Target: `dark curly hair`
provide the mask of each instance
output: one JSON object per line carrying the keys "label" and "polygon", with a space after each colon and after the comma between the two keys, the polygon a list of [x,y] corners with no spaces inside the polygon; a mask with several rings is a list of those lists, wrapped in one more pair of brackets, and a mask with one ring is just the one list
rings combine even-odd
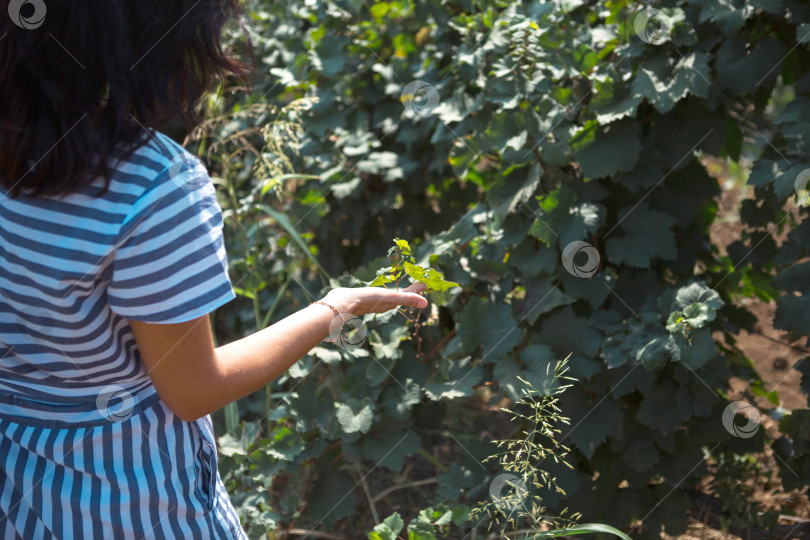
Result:
{"label": "dark curly hair", "polygon": [[220,42],[221,29],[230,18],[239,19],[237,0],[0,0],[0,185],[11,195],[63,195],[102,176],[108,186],[116,159],[124,159],[147,140],[143,128],[157,128],[170,120],[181,119],[188,129],[200,122],[198,103],[214,83],[233,75],[245,80],[250,67],[226,56]]}

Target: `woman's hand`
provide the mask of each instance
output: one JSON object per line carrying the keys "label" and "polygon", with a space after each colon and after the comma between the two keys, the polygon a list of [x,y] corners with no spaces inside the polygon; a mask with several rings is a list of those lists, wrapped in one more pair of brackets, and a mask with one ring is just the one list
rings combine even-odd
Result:
{"label": "woman's hand", "polygon": [[[317,309],[307,307],[260,331],[215,349],[208,314],[188,322],[173,324],[151,324],[135,321],[130,322],[143,362],[162,400],[181,419],[191,421],[210,413],[237,399],[252,393],[280,376],[294,363],[323,340],[330,319],[335,317],[325,306]],[[398,306],[425,308],[428,302],[421,294],[426,288],[425,284],[418,283],[399,291],[380,287],[338,288],[332,290],[322,299],[342,313],[358,316],[388,311]]]}
{"label": "woman's hand", "polygon": [[324,302],[333,306],[340,312],[358,316],[373,313],[382,313],[400,306],[423,308],[427,306],[427,300],[420,294],[426,289],[426,285],[422,283],[416,283],[408,287],[400,290],[389,289],[381,287],[338,288],[333,289],[323,298]]}

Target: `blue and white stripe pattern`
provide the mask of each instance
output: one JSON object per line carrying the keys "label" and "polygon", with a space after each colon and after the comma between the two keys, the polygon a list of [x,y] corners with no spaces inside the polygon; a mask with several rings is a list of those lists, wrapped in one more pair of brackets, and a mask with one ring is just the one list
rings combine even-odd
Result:
{"label": "blue and white stripe pattern", "polygon": [[0,191],[0,540],[52,538],[170,538],[221,539],[246,538],[217,472],[215,439],[209,417],[186,423],[174,415],[159,398],[144,367],[128,322],[132,320],[163,324],[185,322],[207,314],[235,297],[228,275],[222,232],[222,215],[211,180],[197,160],[167,136],[157,133],[128,159],[118,162],[109,190],[104,194],[101,179],[64,197],[10,198]]}
{"label": "blue and white stripe pattern", "polygon": [[245,537],[217,472],[212,430],[207,416],[189,424],[178,419],[154,396],[139,405],[127,420],[70,428],[52,428],[6,421],[0,418],[0,537],[7,539],[236,539]]}

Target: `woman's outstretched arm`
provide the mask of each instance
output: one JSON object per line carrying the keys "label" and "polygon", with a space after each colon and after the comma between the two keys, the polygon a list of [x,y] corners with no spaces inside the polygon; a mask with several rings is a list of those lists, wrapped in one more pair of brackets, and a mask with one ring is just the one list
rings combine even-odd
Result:
{"label": "woman's outstretched arm", "polygon": [[[314,303],[298,311],[267,328],[234,342],[214,348],[208,316],[177,324],[153,324],[130,320],[131,328],[147,370],[161,399],[181,419],[191,421],[217,410],[230,402],[254,392],[280,376],[292,365],[329,335],[331,323],[336,316],[329,307]],[[368,288],[342,288],[331,290],[323,300],[341,312],[358,316],[370,313],[380,313],[401,306],[424,308],[428,303],[419,293],[425,289],[424,284],[416,284],[399,292],[378,287]]]}

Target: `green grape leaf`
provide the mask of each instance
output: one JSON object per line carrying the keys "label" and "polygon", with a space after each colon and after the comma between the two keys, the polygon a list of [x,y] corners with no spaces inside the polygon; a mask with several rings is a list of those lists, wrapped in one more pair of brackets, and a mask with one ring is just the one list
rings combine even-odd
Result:
{"label": "green grape leaf", "polygon": [[504,391],[509,398],[514,401],[519,401],[521,396],[519,390],[522,384],[518,378],[522,371],[521,367],[515,359],[510,356],[508,356],[496,363],[493,369],[493,378]]}
{"label": "green grape leaf", "polygon": [[467,357],[461,360],[454,361],[447,359],[443,359],[440,364],[438,377],[442,379],[428,382],[423,385],[423,389],[427,397],[432,400],[452,399],[472,395],[474,386],[480,383],[484,373],[480,366],[471,366],[471,357]]}
{"label": "green grape leaf", "polygon": [[675,223],[675,219],[668,214],[648,207],[643,203],[637,206],[625,208],[620,213],[620,227],[625,233],[624,237],[609,236],[605,244],[605,250],[609,259],[614,263],[625,263],[636,268],[649,268],[653,259],[673,260],[677,258],[677,252],[674,235],[671,229]]}
{"label": "green grape leaf", "polygon": [[587,203],[580,203],[582,204],[572,205],[569,211],[569,215],[564,218],[558,228],[559,244],[563,250],[570,242],[586,239],[588,233],[595,233],[602,224],[606,213],[605,209],[601,204]]}
{"label": "green grape leaf", "polygon": [[250,453],[252,445],[254,444],[259,433],[254,424],[245,422],[233,433],[227,433],[217,439],[220,454],[227,456],[246,456]]}
{"label": "green grape leaf", "polygon": [[472,351],[482,346],[482,360],[486,362],[494,362],[514,348],[522,341],[524,332],[512,315],[512,310],[509,305],[501,304],[494,304],[481,297],[474,297],[467,304],[460,317],[457,327],[457,331],[465,350]]}
{"label": "green grape leaf", "polygon": [[634,94],[627,89],[624,84],[615,83],[612,79],[607,79],[607,82],[602,85],[598,83],[595,87],[603,89],[603,94],[595,93],[592,105],[597,116],[597,121],[601,124],[607,124],[635,114],[638,107],[642,100],[642,96]]}
{"label": "green grape leaf", "polygon": [[687,325],[684,322],[684,317],[682,311],[675,311],[670,314],[666,323],[666,330],[671,333],[680,333],[685,335],[687,333],[688,329]]}
{"label": "green grape leaf", "polygon": [[683,307],[683,322],[693,328],[701,328],[716,318],[716,311],[709,306],[701,302],[697,302]]}
{"label": "green grape leaf", "polygon": [[641,129],[638,122],[633,119],[624,119],[601,127],[596,122],[590,123],[571,139],[571,146],[584,175],[589,178],[598,178],[611,176],[620,171],[629,171],[636,165],[642,147],[640,140]]}
{"label": "green grape leaf", "polygon": [[438,540],[434,532],[434,528],[432,524],[421,520],[412,520],[408,526],[408,540]]}
{"label": "green grape leaf", "polygon": [[540,209],[535,214],[537,219],[533,223],[528,233],[540,240],[547,246],[551,246],[551,243],[559,238],[558,230],[569,215],[571,206],[576,202],[576,192],[564,185],[559,185],[547,193],[536,197]]}
{"label": "green grape leaf", "polygon": [[437,475],[436,479],[439,487],[436,494],[439,498],[451,501],[458,500],[463,493],[475,484],[475,479],[471,471],[467,468],[456,463],[452,463],[448,468],[446,473]]}
{"label": "green grape leaf", "polygon": [[799,263],[779,272],[772,280],[772,284],[780,290],[790,292],[798,291],[803,295],[810,295],[810,262]]}
{"label": "green grape leaf", "polygon": [[366,286],[370,287],[379,286],[383,286],[390,283],[394,283],[397,281],[397,277],[394,275],[385,273],[378,276],[372,281],[366,283]]}
{"label": "green grape leaf", "polygon": [[371,425],[373,418],[373,411],[370,399],[366,398],[362,401],[351,399],[343,404],[336,403],[337,407],[336,412],[337,418],[345,433],[367,433]]}
{"label": "green grape leaf", "polygon": [[304,378],[301,383],[296,385],[294,390],[287,394],[284,399],[288,404],[290,414],[295,420],[297,430],[304,432],[318,427],[322,429],[328,425],[331,417],[332,407],[332,400],[325,389],[317,387],[311,378]]}
{"label": "green grape leaf", "polygon": [[555,353],[564,356],[572,353],[579,353],[585,357],[592,358],[598,353],[603,337],[601,333],[591,325],[587,319],[578,317],[569,305],[551,314],[551,315],[543,321],[540,332],[541,342],[551,347]]}
{"label": "green grape leaf", "polygon": [[660,459],[660,455],[653,442],[646,434],[631,439],[623,453],[624,462],[637,472],[642,472],[650,470]]}
{"label": "green grape leaf", "polygon": [[[551,276],[544,276],[540,278],[529,278],[525,280],[525,295],[522,301],[517,304],[517,311],[516,315],[521,320],[525,320],[533,325],[540,315],[551,311],[557,307],[568,304],[575,303],[575,299],[566,294],[554,281]],[[588,280],[578,280],[587,282]]]}
{"label": "green grape leaf", "polygon": [[795,452],[799,455],[805,455],[810,454],[810,410],[806,409],[797,409],[786,415],[779,421],[779,428],[781,432],[787,434],[793,438],[793,445]]}
{"label": "green grape leaf", "polygon": [[531,384],[535,390],[548,396],[552,391],[551,384],[554,380],[549,374],[548,367],[556,362],[556,357],[549,346],[541,344],[533,344],[522,349],[520,353],[520,363],[510,355],[500,360],[493,368],[493,378],[506,393],[508,397],[514,401],[519,401],[522,396],[521,389],[526,388],[525,381]]}
{"label": "green grape leaf", "polygon": [[649,156],[642,156],[641,161],[630,172],[621,172],[614,176],[614,183],[635,192],[641,190],[647,191],[661,181],[665,176],[665,172],[659,164],[645,160]]}
{"label": "green grape leaf", "polygon": [[[653,500],[662,502],[667,498],[667,503],[659,506],[657,510],[644,519],[645,527],[650,527],[650,530],[659,530],[663,528],[667,534],[677,537],[686,533],[688,522],[687,514],[694,504],[690,493],[683,490],[672,489],[671,485],[677,486],[678,481],[683,475],[677,478],[672,478],[666,483],[659,484],[657,496]],[[684,459],[692,459],[690,463],[694,467],[695,463],[701,463],[699,455],[686,455]],[[658,465],[669,464],[674,460],[670,459]],[[686,469],[685,474],[690,470]]]}
{"label": "green grape leaf", "polygon": [[413,261],[413,258],[411,253],[411,249],[409,244],[406,240],[395,238],[394,240],[395,244],[395,248],[392,248],[392,250],[389,250],[389,255],[391,255],[394,249],[398,249],[402,256]]}
{"label": "green grape leaf", "polygon": [[536,190],[541,178],[541,169],[539,163],[533,163],[526,174],[524,167],[515,169],[505,176],[498,179],[487,191],[485,195],[488,203],[498,217],[503,219],[520,205],[529,199]]}
{"label": "green grape leaf", "polygon": [[662,113],[666,113],[673,109],[676,103],[690,93],[703,98],[707,97],[710,84],[710,70],[708,64],[708,55],[701,53],[692,53],[679,59],[672,72],[659,74],[652,70],[641,68],[634,79],[631,88],[635,96],[646,98],[649,103]]}
{"label": "green grape leaf", "polygon": [[703,283],[696,282],[683,287],[679,288],[676,294],[674,307],[683,309],[689,305],[699,302],[715,310],[720,309],[724,304],[718,293]]}
{"label": "green grape leaf", "polygon": [[293,461],[305,448],[305,444],[299,433],[292,430],[287,427],[282,426],[275,429],[268,438],[271,443],[265,450],[269,455],[277,459],[288,461]]}
{"label": "green grape leaf", "polygon": [[404,527],[404,522],[399,513],[395,511],[394,513],[378,524],[374,527],[373,531],[369,533],[368,538],[370,540],[397,540],[398,536]]}
{"label": "green grape leaf", "polygon": [[674,402],[677,406],[679,410],[681,418],[688,419],[696,416],[705,417],[710,417],[713,407],[719,399],[717,395],[699,382],[696,386],[690,386],[684,385],[679,387],[674,396]]}
{"label": "green grape leaf", "polygon": [[470,507],[464,504],[461,504],[454,506],[451,512],[452,522],[458,527],[462,526],[469,521]]}
{"label": "green grape leaf", "polygon": [[[588,459],[592,458],[595,451],[609,437],[622,439],[624,415],[619,405],[612,399],[606,399],[590,407],[585,405],[586,401],[581,401],[581,411],[566,409],[566,413],[571,415],[572,427],[568,434],[571,440],[583,453]],[[571,392],[570,388],[565,392]]]}
{"label": "green grape leaf", "polygon": [[[381,356],[375,353],[372,357],[370,361],[366,363],[366,377],[367,383],[371,386],[379,386],[388,377],[396,362],[396,356],[401,356],[401,352],[397,347],[397,341],[390,343],[392,350],[386,350],[386,356]],[[403,328],[406,333],[407,328]]]}
{"label": "green grape leaf", "polygon": [[[536,343],[522,349],[520,353],[519,358],[524,367],[524,371],[519,374],[521,378],[532,385],[539,393],[550,394],[553,389],[551,385],[554,383],[553,376],[553,365],[558,360],[549,346],[542,344]],[[549,370],[550,365],[552,369]]]}
{"label": "green grape leaf", "polygon": [[[602,347],[602,354],[608,367],[615,368],[624,365],[631,359],[641,363],[648,371],[657,369],[670,358],[670,354],[666,347],[669,338],[655,325],[631,319],[628,323],[629,327],[629,333],[622,332],[608,337]],[[677,311],[674,315],[679,315]]]}
{"label": "green grape leaf", "polygon": [[383,437],[368,436],[363,439],[362,446],[362,452],[364,457],[375,462],[378,466],[382,466],[393,471],[402,471],[403,457],[415,454],[421,447],[421,441],[418,435],[412,431],[386,433]]}
{"label": "green grape leaf", "polygon": [[810,43],[810,24],[804,23],[797,26],[796,32],[796,36],[797,42],[803,44]]}
{"label": "green grape leaf", "polygon": [[717,24],[725,35],[729,35],[738,31],[745,21],[746,9],[735,9],[734,5],[730,2],[723,0],[722,1],[710,2],[705,3],[702,7],[699,18],[700,23],[711,21]]}
{"label": "green grape leaf", "polygon": [[427,292],[442,292],[455,287],[459,287],[458,283],[446,280],[443,274],[434,268],[427,268],[417,265],[408,242],[403,239],[395,238],[393,247],[388,250],[388,260],[394,262],[396,266],[390,266],[379,269],[375,279],[369,282],[363,282],[368,286],[384,286],[391,283],[398,283],[406,273],[415,282],[424,283],[427,287]]}
{"label": "green grape leaf", "polygon": [[407,418],[414,405],[420,403],[422,396],[422,390],[418,383],[409,378],[402,381],[402,384],[394,384],[385,388],[381,396],[382,413],[386,416],[396,420],[403,420]]}
{"label": "green grape leaf", "polygon": [[810,357],[804,357],[794,364],[793,368],[801,373],[801,387],[802,393],[806,395],[810,395]]}
{"label": "green grape leaf", "polygon": [[640,423],[656,430],[664,434],[672,432],[680,425],[680,419],[677,409],[673,406],[672,401],[676,388],[674,384],[668,381],[662,381],[656,385],[653,389],[645,394],[638,409],[636,417]]}
{"label": "green grape leaf", "polygon": [[424,268],[418,265],[412,264],[406,261],[403,264],[404,271],[415,280],[414,281],[423,283],[427,285],[427,292],[439,292],[447,290],[454,287],[459,287],[458,283],[445,280],[444,275],[440,272],[432,268]]}
{"label": "green grape leaf", "polygon": [[335,468],[327,468],[325,472],[319,479],[309,493],[307,500],[306,514],[309,518],[317,521],[329,519],[328,523],[347,516],[355,511],[358,505],[358,500],[355,490],[355,480],[348,474]]}
{"label": "green grape leaf", "polygon": [[647,370],[653,370],[657,369],[661,366],[669,359],[670,355],[669,351],[667,347],[669,341],[666,336],[659,336],[649,341],[636,350],[635,356],[637,361],[640,361]]}
{"label": "green grape leaf", "polygon": [[767,12],[776,14],[781,15],[783,12],[783,0],[750,0],[750,3],[753,7],[762,9]]}
{"label": "green grape leaf", "polygon": [[670,336],[668,347],[674,361],[682,363],[692,370],[696,370],[704,366],[708,361],[716,356],[717,352],[715,343],[708,328],[693,329],[689,333],[689,340],[681,334],[674,334]]}
{"label": "green grape leaf", "polygon": [[381,326],[379,333],[376,328],[368,333],[369,342],[373,348],[374,356],[379,359],[397,359],[401,357],[403,353],[399,346],[400,342],[409,334],[407,327],[403,326],[392,326]]}
{"label": "green grape leaf", "polygon": [[717,75],[717,81],[724,87],[738,93],[752,92],[757,84],[770,84],[770,80],[779,75],[780,71],[772,68],[780,63],[787,49],[781,42],[770,36],[763,37],[755,42],[753,46],[749,48],[747,38],[740,34],[734,34],[723,40],[716,54],[714,64]]}
{"label": "green grape leaf", "polygon": [[778,300],[774,320],[774,328],[781,330],[785,330],[800,335],[810,335],[810,297],[804,296],[800,297],[794,296],[784,296]]}

